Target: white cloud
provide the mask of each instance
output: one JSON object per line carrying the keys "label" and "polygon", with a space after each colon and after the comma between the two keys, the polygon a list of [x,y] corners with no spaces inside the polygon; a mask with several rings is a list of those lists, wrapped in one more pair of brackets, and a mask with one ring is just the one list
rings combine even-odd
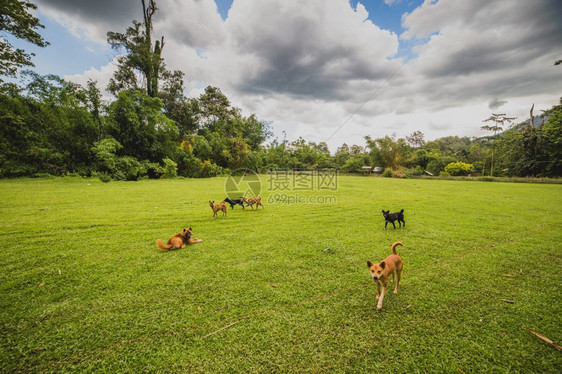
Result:
{"label": "white cloud", "polygon": [[226,37],[223,22],[218,12],[216,4],[212,1],[195,1],[170,0],[158,4],[161,9],[161,14],[157,12],[154,18],[154,22],[155,36],[164,35],[166,40],[172,40],[179,44],[195,48],[207,48],[214,45],[219,44],[224,41]]}
{"label": "white cloud", "polygon": [[70,75],[64,76],[65,80],[81,85],[85,87],[90,79],[91,80],[97,82],[97,86],[100,90],[105,100],[110,100],[113,96],[104,90],[108,86],[110,78],[112,77],[114,73],[117,69],[116,60],[114,59],[113,61],[106,65],[98,69],[93,67],[81,74]]}

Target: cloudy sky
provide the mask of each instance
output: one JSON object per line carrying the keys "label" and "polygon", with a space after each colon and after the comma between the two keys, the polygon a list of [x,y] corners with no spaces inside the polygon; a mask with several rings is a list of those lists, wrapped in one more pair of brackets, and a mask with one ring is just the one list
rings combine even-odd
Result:
{"label": "cloudy sky", "polygon": [[[505,113],[524,121],[533,102],[537,113],[558,103],[562,94],[562,65],[554,66],[554,61],[562,59],[562,0],[201,0],[157,0],[158,11],[154,18],[154,38],[166,37],[163,53],[168,69],[184,71],[187,97],[198,97],[207,85],[218,86],[245,115],[256,114],[260,120],[270,121],[276,138],[293,140],[301,136],[310,141],[326,141],[333,152],[343,143],[365,145],[364,137],[405,136],[420,129],[428,140],[450,135],[481,136],[482,120],[494,113]],[[38,73],[53,73],[81,84],[93,78],[103,89],[114,71],[116,52],[106,44],[106,31],[124,32],[134,19],[142,20],[141,0],[34,0],[38,7],[37,15],[46,28],[40,32],[52,45],[41,50],[24,44],[17,45],[36,53],[34,60]]]}

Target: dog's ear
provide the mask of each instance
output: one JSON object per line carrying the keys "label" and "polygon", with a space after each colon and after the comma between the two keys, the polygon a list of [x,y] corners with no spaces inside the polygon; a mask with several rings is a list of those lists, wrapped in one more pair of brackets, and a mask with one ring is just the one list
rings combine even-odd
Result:
{"label": "dog's ear", "polygon": [[384,269],[385,269],[386,266],[385,261],[382,261],[380,264],[381,268]]}
{"label": "dog's ear", "polygon": [[192,228],[189,228],[189,231],[192,231]]}
{"label": "dog's ear", "polygon": [[383,209],[382,211],[383,215],[385,212]]}
{"label": "dog's ear", "polygon": [[370,268],[373,264],[369,261],[367,261],[367,266]]}

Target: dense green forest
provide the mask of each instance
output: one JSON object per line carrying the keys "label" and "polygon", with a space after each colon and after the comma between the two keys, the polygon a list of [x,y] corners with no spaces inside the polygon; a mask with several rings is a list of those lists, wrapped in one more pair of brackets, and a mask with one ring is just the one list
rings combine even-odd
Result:
{"label": "dense green forest", "polygon": [[[261,172],[272,169],[302,169],[335,168],[347,173],[359,173],[364,165],[381,167],[386,176],[422,175],[426,170],[435,175],[465,175],[474,170],[486,175],[558,177],[562,175],[562,103],[543,113],[537,126],[528,119],[513,126],[505,115],[493,114],[489,119],[494,125],[483,127],[495,132],[488,137],[472,138],[452,136],[426,142],[422,133],[418,131],[405,138],[396,139],[388,136],[376,139],[366,136],[363,145],[342,145],[332,154],[325,143],[314,143],[301,138],[291,142],[272,138],[271,124],[260,120],[253,114],[245,117],[217,87],[208,86],[199,98],[187,98],[184,93],[183,71],[168,71],[161,55],[165,38],[153,41],[152,17],[157,10],[152,0],[145,9],[143,22],[134,21],[125,33],[108,32],[108,43],[119,53],[118,68],[106,89],[114,96],[111,100],[105,101],[96,82],[91,81],[83,87],[52,75],[41,76],[31,71],[21,71],[22,84],[0,82],[0,177],[77,174],[84,176],[96,176],[106,181],[183,176],[188,177],[209,177],[228,173],[234,169],[245,168]],[[28,12],[36,6],[27,2],[13,1],[0,5],[2,14],[11,15],[10,22],[0,22],[0,31],[7,32],[41,46],[48,45],[34,30],[42,25]],[[0,70],[0,76],[15,77],[20,67],[32,65],[30,57],[21,51],[18,55],[0,54],[2,65],[8,68]],[[2,50],[11,49],[3,39]]]}

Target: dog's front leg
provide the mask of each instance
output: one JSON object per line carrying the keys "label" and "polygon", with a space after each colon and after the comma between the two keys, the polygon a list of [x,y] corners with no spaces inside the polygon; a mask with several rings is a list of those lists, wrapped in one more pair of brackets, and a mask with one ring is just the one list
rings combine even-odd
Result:
{"label": "dog's front leg", "polygon": [[382,309],[382,307],[384,296],[386,291],[386,287],[384,284],[382,287],[382,291],[379,298],[378,299],[377,309],[380,310]]}

